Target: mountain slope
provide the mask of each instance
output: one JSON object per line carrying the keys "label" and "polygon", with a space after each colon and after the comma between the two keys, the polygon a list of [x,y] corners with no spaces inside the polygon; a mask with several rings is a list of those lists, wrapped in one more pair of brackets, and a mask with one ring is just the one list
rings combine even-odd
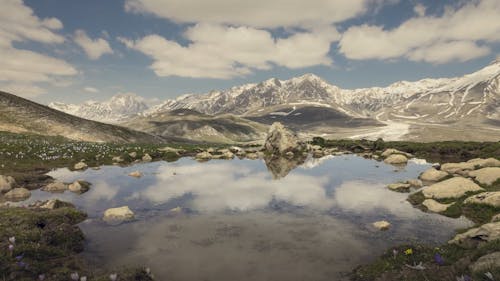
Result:
{"label": "mountain slope", "polygon": [[59,135],[76,140],[98,142],[142,142],[147,143],[164,141],[160,138],[146,133],[136,131],[126,128],[92,121],[73,116],[5,92],[0,91],[0,130],[18,133],[26,132],[44,135]]}

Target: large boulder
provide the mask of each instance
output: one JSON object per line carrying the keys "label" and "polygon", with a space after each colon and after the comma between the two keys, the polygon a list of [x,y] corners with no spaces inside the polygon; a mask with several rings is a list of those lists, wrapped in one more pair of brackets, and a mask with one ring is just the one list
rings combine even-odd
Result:
{"label": "large boulder", "polygon": [[306,144],[300,141],[299,140],[296,134],[286,128],[279,122],[276,122],[271,125],[264,146],[265,150],[270,153],[274,155],[284,155],[288,152],[297,152],[305,150],[307,148]]}
{"label": "large boulder", "polygon": [[490,270],[494,268],[500,268],[500,252],[497,251],[486,255],[481,257],[475,262],[469,266],[469,269],[474,273],[482,273]]}
{"label": "large boulder", "polygon": [[117,223],[134,219],[135,214],[132,212],[128,206],[121,206],[123,207],[111,208],[106,210],[103,217],[103,220],[107,222],[113,223]]}
{"label": "large boulder", "polygon": [[484,241],[488,242],[500,239],[500,222],[491,222],[493,223],[488,223],[480,226],[476,228],[473,228],[463,233],[457,235],[451,240],[447,243],[454,244],[461,244],[465,245],[469,242],[477,242]]}
{"label": "large boulder", "polygon": [[422,205],[426,207],[428,211],[436,213],[440,213],[445,211],[454,203],[448,204],[443,204],[436,201],[432,199],[427,199],[423,201]]}
{"label": "large boulder", "polygon": [[423,181],[428,182],[435,182],[439,181],[443,179],[449,175],[448,173],[440,170],[436,170],[435,168],[430,168],[422,173],[419,178]]}
{"label": "large boulder", "polygon": [[393,165],[402,165],[407,163],[408,162],[408,158],[404,155],[400,154],[392,154],[384,160],[385,163]]}
{"label": "large boulder", "polygon": [[427,198],[439,199],[452,198],[458,198],[463,196],[468,192],[484,191],[485,190],[471,180],[460,177],[455,177],[444,181],[439,182],[427,187],[424,187],[422,190],[423,195]]}
{"label": "large boulder", "polygon": [[495,191],[497,192],[486,192],[474,195],[467,198],[464,202],[464,203],[469,204],[479,204],[488,205],[494,207],[500,207],[500,191]]}
{"label": "large boulder", "polygon": [[469,176],[475,178],[476,181],[482,184],[487,185],[491,185],[495,182],[500,179],[500,167],[487,167],[478,170],[472,171],[471,170],[468,174]]}
{"label": "large boulder", "polygon": [[0,193],[4,193],[10,191],[15,185],[15,180],[13,177],[9,176],[0,175]]}
{"label": "large boulder", "polygon": [[23,201],[27,199],[31,196],[31,192],[28,189],[24,188],[14,188],[5,194],[4,197],[7,201],[15,201],[13,202],[19,201]]}
{"label": "large boulder", "polygon": [[474,170],[479,168],[490,167],[500,167],[500,160],[498,160],[494,158],[489,158],[485,159],[477,158],[476,159],[472,159],[466,162],[454,163],[449,163],[443,164],[440,169],[449,173],[460,173],[464,171],[469,171]]}
{"label": "large boulder", "polygon": [[88,191],[89,191],[91,183],[81,180],[78,180],[68,185],[68,189],[72,192],[80,194],[82,194]]}
{"label": "large boulder", "polygon": [[55,181],[55,182],[50,183],[42,188],[43,191],[58,193],[62,193],[68,189],[68,185],[64,183],[59,181]]}

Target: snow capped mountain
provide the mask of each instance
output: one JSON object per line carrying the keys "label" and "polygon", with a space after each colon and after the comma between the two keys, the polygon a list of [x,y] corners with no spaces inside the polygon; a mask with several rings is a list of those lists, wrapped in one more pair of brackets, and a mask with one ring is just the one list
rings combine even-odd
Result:
{"label": "snow capped mountain", "polygon": [[108,123],[116,123],[143,112],[149,108],[144,99],[134,94],[128,93],[126,94],[119,94],[112,97],[108,100],[103,102],[92,101],[88,101],[80,105],[59,103],[59,102],[50,103],[48,106],[55,109],[77,116],[87,119]]}
{"label": "snow capped mountain", "polygon": [[415,82],[399,81],[388,86],[356,89],[342,89],[325,81],[314,74],[307,74],[287,80],[272,78],[260,83],[247,84],[220,91],[214,91],[204,94],[186,94],[150,107],[140,97],[133,95],[118,95],[105,102],[87,102],[80,105],[52,103],[50,107],[85,118],[107,122],[118,122],[134,115],[149,116],[178,109],[189,109],[212,115],[228,113],[244,116],[258,116],[264,109],[282,105],[299,106],[322,106],[331,108],[353,117],[374,118],[381,120],[424,120],[428,122],[450,121],[474,115],[480,115],[498,119],[500,99],[500,61],[496,61],[478,71],[458,78],[424,79]]}

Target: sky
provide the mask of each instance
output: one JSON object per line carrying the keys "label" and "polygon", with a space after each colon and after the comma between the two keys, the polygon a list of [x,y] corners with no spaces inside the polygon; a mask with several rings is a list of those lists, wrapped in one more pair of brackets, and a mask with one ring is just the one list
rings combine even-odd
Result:
{"label": "sky", "polygon": [[415,81],[427,77],[451,77],[463,75],[480,69],[500,56],[500,0],[307,0],[105,0],[0,0],[0,89],[42,103],[56,102],[79,103],[88,100],[105,100],[116,94],[132,93],[153,101],[169,99],[187,93],[203,93],[248,83],[253,83],[276,77],[283,80],[313,72],[330,83],[343,88],[356,88],[388,85],[399,80]]}

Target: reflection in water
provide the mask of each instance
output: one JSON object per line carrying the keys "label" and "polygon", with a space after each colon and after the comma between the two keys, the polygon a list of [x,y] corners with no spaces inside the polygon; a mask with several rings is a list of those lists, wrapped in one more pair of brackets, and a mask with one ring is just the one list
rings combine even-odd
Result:
{"label": "reflection in water", "polygon": [[[385,186],[390,183],[415,177],[429,166],[410,163],[402,170],[396,171],[389,165],[351,155],[287,162],[282,159],[267,160],[266,165],[261,161],[242,160],[198,162],[187,159],[172,163],[157,162],[125,167],[104,167],[99,171],[71,172],[65,169],[56,170],[49,175],[67,182],[82,178],[93,183],[91,190],[82,196],[71,193],[51,194],[40,191],[34,192],[32,200],[56,197],[70,201],[88,212],[92,219],[81,225],[89,241],[86,252],[94,261],[110,266],[130,264],[144,264],[150,267],[160,280],[341,280],[340,273],[348,271],[355,265],[379,255],[383,249],[399,244],[412,242],[441,243],[451,236],[455,228],[468,226],[468,221],[451,219],[415,210],[405,199],[407,195],[389,191]],[[107,226],[99,220],[106,208],[128,205],[140,220],[117,226]],[[393,225],[387,232],[376,232],[371,226],[372,221],[388,219]],[[145,175],[138,179],[126,175],[136,169]],[[167,211],[180,206],[184,212],[175,216]]]}
{"label": "reflection in water", "polygon": [[304,163],[307,157],[306,155],[301,155],[291,159],[282,157],[272,156],[268,156],[264,158],[266,166],[273,176],[274,179],[279,179],[283,178],[289,174],[291,170],[295,168]]}

